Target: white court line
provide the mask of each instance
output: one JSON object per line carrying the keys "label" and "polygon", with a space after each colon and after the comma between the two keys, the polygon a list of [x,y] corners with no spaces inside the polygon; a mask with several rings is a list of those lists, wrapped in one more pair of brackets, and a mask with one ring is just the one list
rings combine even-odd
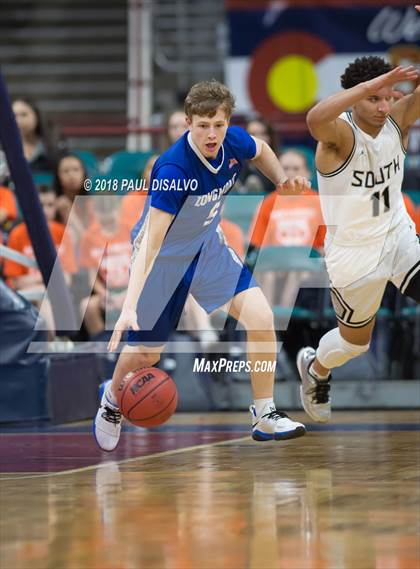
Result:
{"label": "white court line", "polygon": [[106,467],[112,464],[122,465],[138,461],[141,462],[151,459],[160,458],[165,456],[209,448],[240,442],[247,440],[251,440],[249,436],[206,444],[159,452],[139,457],[134,457],[117,461],[111,461],[74,469],[57,472],[19,476],[20,473],[15,473],[11,476],[5,477],[0,477],[0,482],[11,480],[17,481],[18,480],[43,478],[51,476],[59,476],[84,472]]}

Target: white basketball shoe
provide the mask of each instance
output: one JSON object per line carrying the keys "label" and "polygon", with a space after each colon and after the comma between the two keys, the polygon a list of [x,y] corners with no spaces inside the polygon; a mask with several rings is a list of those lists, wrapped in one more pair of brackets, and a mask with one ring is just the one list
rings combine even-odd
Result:
{"label": "white basketball shoe", "polygon": [[93,433],[98,446],[105,451],[111,451],[115,449],[119,441],[123,419],[122,415],[118,407],[111,403],[107,397],[107,391],[110,387],[112,380],[108,380],[100,384],[99,392],[100,394],[100,405],[93,423]]}
{"label": "white basketball shoe", "polygon": [[255,405],[251,405],[249,409],[252,416],[252,438],[257,441],[278,440],[284,440],[303,436],[306,432],[305,426],[301,423],[295,422],[288,417],[286,413],[277,411],[274,404],[267,403],[260,415],[257,417]]}
{"label": "white basketball shoe", "polygon": [[305,411],[314,421],[324,423],[329,421],[331,417],[331,402],[329,394],[330,388],[330,377],[322,380],[317,379],[309,372],[309,368],[315,358],[316,353],[314,349],[310,347],[305,347],[299,351],[296,361],[301,381],[300,394],[302,404]]}

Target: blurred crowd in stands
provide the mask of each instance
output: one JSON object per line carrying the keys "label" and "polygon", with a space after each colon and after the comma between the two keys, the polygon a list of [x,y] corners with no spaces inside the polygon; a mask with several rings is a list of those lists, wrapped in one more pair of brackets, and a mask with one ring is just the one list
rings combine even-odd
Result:
{"label": "blurred crowd in stands", "polygon": [[[44,128],[40,114],[35,104],[25,98],[19,98],[12,103],[22,140],[24,153],[33,174],[52,239],[57,247],[63,270],[83,325],[75,339],[105,339],[117,319],[127,287],[131,252],[130,231],[143,212],[147,191],[89,193],[83,188],[86,177],[99,181],[127,176],[146,180],[143,187],[147,187],[153,165],[158,156],[153,151],[140,153],[117,152],[101,162],[93,153],[85,151],[57,151]],[[256,116],[244,125],[249,133],[268,142],[275,151],[287,175],[301,175],[310,178],[314,189],[301,196],[279,196],[274,190],[273,184],[258,171],[251,161],[246,165],[224,208],[221,229],[228,243],[243,260],[250,244],[255,248],[307,247],[322,253],[325,230],[317,191],[313,151],[306,146],[284,147],[268,123]],[[30,239],[17,202],[5,160],[0,156],[0,242],[28,256],[33,256]],[[266,270],[259,275],[257,266],[257,276],[271,304],[278,307],[294,301],[301,277],[292,271]],[[203,350],[219,340],[220,333],[214,329],[211,319],[190,295],[179,328],[200,342]],[[23,294],[45,291],[38,269],[25,267],[11,260],[4,260],[0,266],[0,275],[9,286]],[[420,186],[417,173],[407,169],[403,187],[406,207],[420,233]],[[176,110],[168,116],[166,126],[167,146],[176,141],[187,129],[183,110]],[[301,327],[314,327],[314,323],[300,321],[298,330],[293,333],[293,321],[290,327],[292,352],[302,345]],[[301,288],[296,305],[312,309],[315,297],[310,288]],[[395,318],[396,293],[389,289],[384,300],[384,308]],[[48,303],[43,303],[43,316],[48,322],[50,337],[54,337],[54,321]]]}

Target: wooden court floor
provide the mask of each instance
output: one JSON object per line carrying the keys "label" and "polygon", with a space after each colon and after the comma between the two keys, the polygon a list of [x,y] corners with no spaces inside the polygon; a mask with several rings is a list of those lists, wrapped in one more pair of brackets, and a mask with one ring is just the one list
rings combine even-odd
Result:
{"label": "wooden court floor", "polygon": [[[93,442],[89,425],[74,425],[62,428],[3,432],[0,436],[0,521],[1,569],[345,569],[416,569],[420,568],[419,445],[420,440],[419,413],[412,411],[335,412],[330,425],[314,425],[304,419],[309,429],[305,437],[291,441],[256,443],[249,438],[248,414],[176,415],[168,425],[154,431],[126,430],[117,453],[100,453]],[[293,418],[305,419],[301,413],[292,413]]]}

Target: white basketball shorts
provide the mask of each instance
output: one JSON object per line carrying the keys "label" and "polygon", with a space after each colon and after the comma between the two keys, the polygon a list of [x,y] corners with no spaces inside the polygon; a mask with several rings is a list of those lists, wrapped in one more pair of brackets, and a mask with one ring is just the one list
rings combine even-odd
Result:
{"label": "white basketball shorts", "polygon": [[420,243],[412,220],[408,217],[379,242],[371,243],[356,247],[351,245],[347,246],[339,245],[332,242],[326,246],[325,259],[331,283],[331,296],[335,312],[338,320],[347,326],[356,328],[365,326],[373,319],[380,306],[387,282],[391,282],[403,293],[411,280],[420,269]]}

